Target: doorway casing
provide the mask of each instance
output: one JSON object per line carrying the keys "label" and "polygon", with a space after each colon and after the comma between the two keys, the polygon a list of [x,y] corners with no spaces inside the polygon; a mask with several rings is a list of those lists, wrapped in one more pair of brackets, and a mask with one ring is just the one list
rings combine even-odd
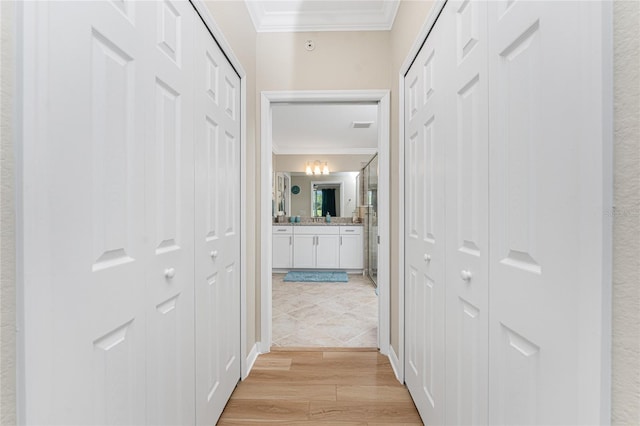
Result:
{"label": "doorway casing", "polygon": [[265,91],[261,93],[261,165],[260,169],[261,183],[260,187],[261,263],[260,271],[261,279],[261,304],[260,325],[261,332],[260,347],[262,354],[270,351],[272,336],[272,228],[271,177],[273,172],[272,157],[273,148],[272,133],[272,105],[276,103],[341,102],[374,102],[378,104],[378,126],[379,186],[379,262],[378,345],[381,353],[385,355],[389,354],[390,330],[389,268],[389,248],[390,244],[389,233],[389,153],[390,95],[389,90],[337,90],[335,91]]}

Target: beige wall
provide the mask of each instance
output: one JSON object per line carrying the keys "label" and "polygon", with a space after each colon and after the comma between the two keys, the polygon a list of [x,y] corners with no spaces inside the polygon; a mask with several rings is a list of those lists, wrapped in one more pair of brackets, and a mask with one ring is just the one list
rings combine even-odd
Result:
{"label": "beige wall", "polygon": [[400,250],[400,235],[399,222],[401,207],[399,203],[399,189],[400,181],[403,177],[399,176],[399,97],[398,93],[400,69],[415,41],[433,5],[432,1],[402,1],[399,8],[391,33],[391,56],[392,72],[390,76],[391,98],[391,121],[390,125],[391,135],[390,174],[391,178],[390,187],[391,192],[390,196],[391,214],[390,233],[391,245],[390,249],[391,257],[390,273],[391,279],[390,295],[391,309],[391,345],[395,353],[399,355],[399,324],[398,311],[399,301],[398,297],[399,285],[397,278],[400,266],[398,257],[393,255]]}
{"label": "beige wall", "polygon": [[246,73],[246,121],[247,125],[246,140],[246,180],[247,184],[246,215],[246,222],[243,226],[247,236],[246,258],[247,274],[246,278],[248,319],[247,324],[247,349],[250,350],[259,339],[260,328],[259,323],[259,259],[257,255],[260,250],[259,232],[257,227],[258,219],[257,215],[259,196],[259,175],[257,169],[259,165],[259,154],[256,141],[256,129],[259,125],[259,120],[256,115],[256,33],[244,2],[238,1],[207,1],[206,4],[237,58],[241,63]]}
{"label": "beige wall", "polygon": [[615,206],[613,244],[613,276],[612,403],[612,423],[616,425],[640,425],[640,1],[615,1],[614,6],[614,129],[615,133],[614,152],[614,202]]}
{"label": "beige wall", "polygon": [[16,424],[16,333],[15,240],[15,203],[14,198],[15,180],[13,154],[13,131],[14,67],[15,63],[13,50],[15,13],[13,2],[0,2],[0,30],[1,36],[0,59],[0,218],[0,424],[5,425]]}
{"label": "beige wall", "polygon": [[[268,90],[320,90],[343,89],[387,89],[389,84],[389,65],[388,61],[389,43],[389,32],[365,32],[258,33],[257,58],[257,65],[259,72],[257,76],[257,92]],[[304,46],[304,42],[309,39],[313,40],[316,46],[314,51],[307,51]]]}

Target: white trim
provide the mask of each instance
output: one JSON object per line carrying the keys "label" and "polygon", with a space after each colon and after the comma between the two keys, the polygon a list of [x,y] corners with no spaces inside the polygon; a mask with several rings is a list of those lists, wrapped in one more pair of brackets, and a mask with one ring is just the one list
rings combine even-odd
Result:
{"label": "white trim", "polygon": [[388,31],[392,28],[400,2],[395,0],[386,0],[378,10],[364,10],[360,9],[342,10],[331,9],[324,11],[266,11],[263,3],[259,1],[245,1],[251,20],[257,32],[304,32],[327,31]]}
{"label": "white trim", "polygon": [[419,34],[415,40],[399,71],[399,97],[399,121],[398,125],[399,131],[399,156],[398,160],[399,180],[399,199],[398,206],[399,234],[398,267],[398,280],[399,286],[398,309],[399,339],[398,358],[399,362],[397,376],[400,381],[404,383],[405,353],[405,281],[405,236],[405,169],[404,158],[405,154],[404,143],[404,117],[405,113],[404,106],[405,99],[404,92],[404,77],[420,50],[429,33],[435,24],[437,18],[447,0],[436,0]]}
{"label": "white trim", "polygon": [[[602,104],[603,162],[603,210],[613,212],[615,191],[614,186],[614,146],[615,142],[614,133],[614,87],[615,83],[614,70],[614,7],[612,2],[601,2],[602,45],[601,64],[602,75],[598,76],[603,80]],[[613,217],[604,215],[603,220],[602,254],[603,258],[601,298],[601,351],[599,355],[601,359],[601,379],[600,388],[602,392],[600,396],[600,424],[605,425],[611,424],[612,408],[612,321],[614,306],[612,299],[614,266],[613,265]]]}
{"label": "white trim", "polygon": [[[17,424],[22,425],[26,424],[26,383],[27,377],[26,364],[25,307],[26,303],[25,288],[25,251],[24,247],[25,235],[28,231],[24,226],[25,200],[25,181],[27,177],[25,157],[29,156],[28,148],[33,145],[33,140],[37,140],[39,129],[44,130],[44,123],[37,122],[37,118],[42,116],[43,100],[42,91],[38,83],[42,68],[35,65],[47,65],[47,56],[43,54],[44,48],[38,44],[38,31],[47,31],[47,21],[37,19],[41,16],[36,13],[36,5],[32,3],[16,2],[15,40],[15,100],[14,104],[15,112],[14,130],[15,142],[15,201],[16,215],[15,232],[16,254],[16,403],[16,416]],[[31,126],[25,126],[24,122],[30,122]]]}
{"label": "white trim", "polygon": [[279,155],[306,155],[310,154],[325,155],[375,155],[378,148],[310,148],[280,148],[273,144],[273,152]]}
{"label": "white trim", "polygon": [[247,368],[242,371],[241,379],[244,380],[248,377],[255,362],[260,354],[259,348],[260,346],[260,342],[256,342],[253,346],[245,360],[244,358],[244,363]]}
{"label": "white trim", "polygon": [[397,379],[399,381],[403,384],[403,379],[401,375],[402,371],[402,362],[391,345],[389,348],[389,353],[388,357],[392,368]]}
{"label": "white trim", "polygon": [[379,313],[378,344],[381,354],[388,355],[390,346],[390,245],[390,145],[390,91],[386,92],[379,102],[378,115],[379,126],[378,135],[378,164],[379,168],[378,181],[378,233],[380,240],[378,248],[378,277],[377,281],[379,297],[378,311]]}
{"label": "white trim", "polygon": [[272,103],[283,102],[333,102],[366,101],[377,102],[379,106],[378,149],[380,173],[379,180],[379,234],[382,243],[379,248],[378,286],[379,290],[379,310],[378,345],[382,354],[388,354],[390,329],[389,276],[389,158],[390,94],[388,90],[336,90],[334,91],[266,91],[261,93],[261,115],[260,122],[261,134],[260,149],[261,153],[260,176],[260,206],[261,264],[260,268],[261,296],[261,352],[265,353],[270,351],[272,336],[271,324],[272,314],[272,241],[271,186],[272,162]]}
{"label": "white trim", "polygon": [[261,316],[260,320],[261,332],[261,352],[266,353],[270,352],[272,337],[271,323],[272,313],[272,298],[265,295],[271,295],[272,289],[272,224],[272,201],[271,197],[272,189],[272,175],[273,171],[271,134],[272,112],[269,98],[263,93],[261,97],[261,108],[260,177],[260,219],[261,251],[260,282]]}
{"label": "white trim", "polygon": [[[588,356],[581,357],[579,362],[586,362],[587,368],[595,363],[600,367],[599,377],[589,380],[585,376],[579,385],[580,401],[588,401],[593,406],[581,411],[582,417],[577,421],[584,423],[591,421],[597,416],[599,424],[607,425],[611,423],[612,395],[612,326],[613,228],[614,214],[602,214],[602,234],[583,239],[585,244],[599,243],[599,256],[603,261],[592,271],[599,271],[601,286],[594,288],[586,288],[582,296],[581,317],[590,319],[581,329],[579,352],[585,354],[593,354],[593,364]],[[587,43],[590,47],[588,57],[591,62],[587,68],[595,70],[589,77],[593,79],[589,86],[602,89],[599,91],[592,91],[588,104],[598,106],[585,120],[598,123],[602,141],[602,152],[594,156],[593,162],[600,166],[600,178],[594,180],[589,187],[590,191],[602,191],[602,212],[613,212],[614,187],[613,182],[614,162],[613,158],[614,142],[614,97],[613,6],[612,2],[598,2],[590,4],[590,39]],[[578,278],[584,282],[589,279],[588,273]],[[592,395],[592,388],[598,388],[600,393]],[[594,332],[598,332],[599,340],[592,337]]]}
{"label": "white trim", "polygon": [[240,61],[236,56],[232,49],[203,0],[189,0],[200,16],[225,55],[240,77],[240,93],[241,101],[240,124],[241,128],[240,149],[240,223],[240,324],[240,341],[241,377],[245,377],[251,367],[246,364],[247,356],[247,321],[248,317],[246,297],[247,273],[247,242],[248,238],[246,222],[247,190],[246,167],[247,123],[246,105],[247,101],[247,75]]}

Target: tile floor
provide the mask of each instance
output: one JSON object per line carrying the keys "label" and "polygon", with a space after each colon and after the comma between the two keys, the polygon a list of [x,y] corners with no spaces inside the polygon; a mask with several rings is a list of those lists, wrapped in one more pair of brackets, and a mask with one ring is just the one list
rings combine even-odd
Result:
{"label": "tile floor", "polygon": [[279,347],[377,347],[378,298],[375,293],[373,284],[370,279],[359,274],[349,274],[349,283],[313,283],[283,282],[284,274],[273,274],[273,310],[272,335],[272,345]]}

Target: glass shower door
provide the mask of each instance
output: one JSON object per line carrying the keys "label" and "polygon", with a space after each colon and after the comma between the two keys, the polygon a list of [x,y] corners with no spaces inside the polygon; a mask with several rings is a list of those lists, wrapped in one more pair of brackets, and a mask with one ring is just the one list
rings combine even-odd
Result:
{"label": "glass shower door", "polygon": [[378,156],[376,155],[366,167],[366,180],[365,184],[366,188],[366,198],[368,221],[367,229],[368,237],[368,274],[377,287],[378,257],[378,224],[377,211],[378,203],[377,199],[378,183]]}

